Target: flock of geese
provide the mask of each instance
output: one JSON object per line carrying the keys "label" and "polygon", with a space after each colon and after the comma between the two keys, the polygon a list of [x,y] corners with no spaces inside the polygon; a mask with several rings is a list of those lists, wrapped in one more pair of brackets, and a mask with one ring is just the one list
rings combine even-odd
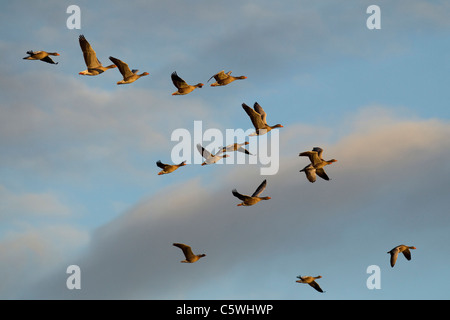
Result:
{"label": "flock of geese", "polygon": [[[122,78],[116,85],[130,84],[142,77],[149,75],[148,71],[138,74],[138,69],[130,69],[128,64],[110,55],[111,65],[105,66],[98,60],[96,53],[84,36],[80,34],[79,42],[87,69],[78,73],[82,75],[93,76],[99,75],[108,70],[116,68],[120,71]],[[326,160],[322,159],[323,149],[315,147],[310,151],[299,152],[299,157],[307,157],[310,163],[299,171],[305,173],[307,180],[314,184],[318,176],[326,181],[330,179],[323,168],[337,161],[336,159]],[[283,128],[281,124],[272,125],[267,124],[267,114],[256,101],[252,108],[243,103],[242,107],[256,130],[248,136],[258,136],[266,134],[276,128]],[[202,166],[213,164],[224,158],[229,157],[226,153],[237,151],[252,155],[244,146],[250,143],[235,143],[221,148],[214,154],[198,144],[197,149],[204,159]],[[260,197],[268,185],[265,179],[257,188],[251,196],[239,193],[236,189],[232,189],[232,194],[241,201],[237,206],[254,206],[262,200],[271,200],[270,196]],[[198,88],[203,88],[204,83],[189,84],[174,71],[170,77],[177,90],[171,95],[186,95]],[[215,81],[210,87],[225,86],[236,80],[248,79],[246,76],[231,76],[231,70],[227,73],[223,70],[211,76],[208,82],[214,77]],[[390,264],[393,268],[401,252],[407,260],[411,260],[411,250],[417,249],[413,246],[408,246],[401,244],[387,252],[390,256]],[[58,52],[35,51],[29,50],[24,60],[39,60],[51,64],[59,64],[49,56],[59,56]],[[186,263],[194,263],[207,254],[194,254],[190,246],[182,243],[173,243],[173,246],[180,248],[184,255],[185,259],[179,262]],[[176,164],[166,164],[158,160],[156,164],[161,170],[158,175],[168,174],[186,165],[186,161]],[[296,282],[307,284],[319,292],[324,292],[316,281],[323,276],[298,276]]]}

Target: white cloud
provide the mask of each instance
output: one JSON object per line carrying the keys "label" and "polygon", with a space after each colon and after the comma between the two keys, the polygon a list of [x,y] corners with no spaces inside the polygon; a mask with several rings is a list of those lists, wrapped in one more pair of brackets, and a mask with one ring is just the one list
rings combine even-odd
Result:
{"label": "white cloud", "polygon": [[56,195],[50,192],[42,193],[29,193],[31,192],[16,193],[12,192],[0,184],[0,216],[1,220],[18,220],[27,217],[47,217],[51,216],[56,217],[63,217],[71,214],[71,209],[61,202]]}

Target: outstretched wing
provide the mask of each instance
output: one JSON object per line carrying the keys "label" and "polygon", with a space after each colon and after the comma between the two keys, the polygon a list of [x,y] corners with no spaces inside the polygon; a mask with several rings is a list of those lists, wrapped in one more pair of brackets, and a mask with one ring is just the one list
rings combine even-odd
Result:
{"label": "outstretched wing", "polygon": [[410,253],[409,249],[406,249],[402,252],[403,254],[407,260],[411,260],[411,251]]}
{"label": "outstretched wing", "polygon": [[118,59],[111,56],[109,58],[117,67],[124,78],[126,78],[134,75],[134,74],[130,69],[127,63],[124,62]]}
{"label": "outstretched wing", "polygon": [[250,107],[244,103],[243,102],[242,106],[250,118],[252,123],[255,128],[256,129],[260,129],[265,127],[265,123],[264,123],[260,114]]}
{"label": "outstretched wing", "polygon": [[201,155],[206,159],[211,158],[212,156],[212,155],[209,151],[204,148],[199,144],[197,144],[197,148]]}
{"label": "outstretched wing", "polygon": [[256,101],[254,104],[254,110],[258,113],[259,113],[261,118],[263,122],[263,123],[267,125],[267,119],[266,121],[267,116],[266,112],[263,109]]}
{"label": "outstretched wing", "polygon": [[307,178],[310,182],[314,183],[316,180],[316,169],[310,164],[301,170],[299,171],[301,172],[305,172]]}
{"label": "outstretched wing", "polygon": [[395,250],[391,250],[390,255],[391,253],[390,261],[391,267],[394,267],[395,264],[397,259],[398,255],[399,252],[397,248],[393,249]]}
{"label": "outstretched wing", "polygon": [[45,56],[47,57],[41,59],[41,61],[44,61],[51,64],[58,64],[58,62],[55,63],[49,56]]}
{"label": "outstretched wing", "polygon": [[319,158],[322,159],[323,149],[319,147],[314,147],[312,150],[312,151],[316,151],[318,155]]}
{"label": "outstretched wing", "polygon": [[260,195],[265,189],[267,184],[267,182],[265,179],[259,186],[253,194],[252,197],[256,197]]}
{"label": "outstretched wing", "polygon": [[249,198],[248,197],[247,195],[244,195],[240,193],[235,189],[233,189],[232,192],[233,195],[243,201],[244,201]]}
{"label": "outstretched wing", "polygon": [[173,83],[178,89],[188,87],[188,85],[182,78],[178,76],[176,72],[174,72],[171,74],[171,78]]}
{"label": "outstretched wing", "polygon": [[329,181],[330,179],[323,168],[318,168],[320,169],[316,169],[316,174],[323,179]]}
{"label": "outstretched wing", "polygon": [[217,81],[223,80],[227,78],[231,72],[228,72],[226,75],[223,69],[222,71],[219,72],[212,76],[211,77],[208,81],[208,82],[213,78]]}
{"label": "outstretched wing", "polygon": [[100,62],[97,58],[96,53],[93,49],[89,42],[85,39],[84,35],[80,35],[79,38],[79,43],[82,50],[85,63],[89,70],[90,69],[94,69],[102,66]]}
{"label": "outstretched wing", "polygon": [[310,162],[314,165],[318,164],[319,163],[323,161],[319,158],[318,153],[317,151],[305,151],[300,153],[299,156],[307,156],[310,160]]}
{"label": "outstretched wing", "polygon": [[317,282],[313,281],[309,283],[309,285],[318,291],[323,293],[323,291],[320,287]]}
{"label": "outstretched wing", "polygon": [[156,163],[158,167],[161,167],[159,168],[164,169],[165,168],[165,164],[163,163],[162,163],[159,159]]}
{"label": "outstretched wing", "polygon": [[173,245],[181,249],[187,260],[188,260],[195,256],[194,255],[192,250],[190,246],[180,243],[173,243]]}
{"label": "outstretched wing", "polygon": [[254,155],[248,151],[248,150],[241,146],[237,149],[237,151],[251,155]]}

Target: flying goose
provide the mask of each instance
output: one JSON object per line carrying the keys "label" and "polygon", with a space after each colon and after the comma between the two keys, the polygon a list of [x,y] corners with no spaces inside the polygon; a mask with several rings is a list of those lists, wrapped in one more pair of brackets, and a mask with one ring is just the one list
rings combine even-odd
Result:
{"label": "flying goose", "polygon": [[173,246],[175,246],[181,249],[186,259],[179,262],[186,263],[193,263],[197,261],[201,258],[206,256],[206,254],[197,254],[199,255],[194,254],[191,247],[185,244],[179,243],[173,243]]}
{"label": "flying goose", "polygon": [[156,163],[158,167],[160,167],[162,170],[157,174],[160,175],[167,174],[172,172],[178,169],[179,167],[184,166],[186,165],[186,161],[184,161],[181,163],[177,165],[171,165],[162,163],[159,159]]}
{"label": "flying goose", "polygon": [[131,83],[135,81],[141,77],[149,75],[149,73],[145,72],[141,74],[137,74],[138,70],[136,69],[130,70],[128,64],[118,59],[111,56],[108,58],[116,65],[123,77],[123,80],[117,82],[117,85],[123,84],[127,84]]}
{"label": "flying goose", "polygon": [[323,149],[318,147],[314,147],[311,151],[300,152],[299,156],[305,156],[309,157],[311,163],[299,171],[301,172],[305,172],[307,179],[312,183],[316,181],[316,174],[325,180],[330,180],[330,179],[324,170],[324,166],[331,164],[338,161],[336,159],[332,159],[327,161],[322,158]]}
{"label": "flying goose", "polygon": [[253,109],[244,103],[242,105],[243,108],[251,119],[252,123],[256,130],[254,133],[250,134],[250,136],[262,135],[266,133],[275,128],[284,127],[280,124],[277,124],[273,126],[269,126],[266,119],[267,115],[266,113],[260,105],[256,102],[254,103],[254,107]]}
{"label": "flying goose", "polygon": [[268,200],[272,198],[270,197],[261,197],[259,196],[265,189],[267,185],[267,181],[265,179],[259,186],[254,193],[250,196],[241,194],[235,189],[232,190],[232,194],[244,202],[237,204],[237,206],[251,206],[261,201],[262,200]]}
{"label": "flying goose", "polygon": [[193,91],[194,89],[203,87],[203,83],[199,83],[195,85],[191,85],[187,84],[185,80],[178,76],[176,72],[171,73],[171,78],[174,85],[178,90],[175,92],[171,94],[174,95],[185,95]]}
{"label": "flying goose", "polygon": [[399,245],[387,252],[388,253],[390,254],[390,263],[391,267],[394,267],[395,264],[399,253],[403,253],[403,254],[407,260],[411,260],[411,254],[410,249],[415,249],[417,248],[413,246]]}
{"label": "flying goose", "polygon": [[200,153],[205,159],[205,161],[201,164],[202,166],[205,165],[216,163],[218,161],[223,158],[229,157],[229,155],[219,155],[222,154],[222,151],[220,150],[214,155],[204,148],[199,144],[197,144],[197,148]]}
{"label": "flying goose", "polygon": [[315,280],[318,279],[323,278],[320,275],[316,277],[310,276],[305,276],[303,277],[299,275],[299,276],[296,277],[300,280],[296,280],[297,283],[304,283],[308,284],[315,289],[320,292],[322,293],[325,291],[323,291]]}
{"label": "flying goose", "polygon": [[84,75],[93,76],[98,75],[109,69],[116,68],[115,64],[110,65],[106,67],[102,66],[102,63],[98,59],[94,50],[87,40],[85,39],[84,35],[79,35],[79,42],[87,68],[86,70],[79,72],[80,75]]}
{"label": "flying goose", "polygon": [[247,142],[241,143],[236,143],[228,145],[229,146],[222,147],[221,151],[224,152],[230,152],[237,151],[242,152],[251,155],[253,154],[243,147],[244,145],[248,145],[250,143],[246,141]]}
{"label": "flying goose", "polygon": [[49,56],[50,55],[54,56],[58,56],[61,54],[54,52],[38,51],[34,51],[30,50],[26,52],[29,56],[23,58],[23,59],[28,60],[39,60],[52,64],[58,64],[58,62],[54,62]]}
{"label": "flying goose", "polygon": [[216,82],[211,84],[210,86],[212,87],[219,86],[223,86],[227,85],[236,80],[247,79],[247,77],[245,76],[239,76],[237,77],[231,76],[231,71],[225,73],[224,70],[223,70],[210,77],[209,81],[208,79],[208,83],[212,78],[215,78]]}

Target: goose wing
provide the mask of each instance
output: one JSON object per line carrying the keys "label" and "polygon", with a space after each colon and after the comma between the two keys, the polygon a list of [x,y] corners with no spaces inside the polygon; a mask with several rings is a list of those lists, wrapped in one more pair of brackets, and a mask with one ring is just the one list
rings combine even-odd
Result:
{"label": "goose wing", "polygon": [[322,161],[318,155],[318,152],[316,151],[305,151],[300,153],[299,156],[307,156],[310,160],[310,162],[314,165],[318,164],[318,163],[322,162]]}
{"label": "goose wing", "polygon": [[164,169],[166,165],[167,164],[162,163],[159,159],[156,163],[158,167],[161,167],[159,168]]}
{"label": "goose wing", "polygon": [[235,189],[233,189],[232,192],[233,195],[239,199],[243,201],[244,201],[249,198],[248,197],[247,195],[244,195],[240,193]]}
{"label": "goose wing", "polygon": [[241,146],[237,149],[237,151],[245,153],[250,155],[254,155],[248,151],[248,150]]}
{"label": "goose wing", "polygon": [[[119,59],[118,59],[111,56],[109,58],[117,67],[124,78],[127,78],[134,75],[134,74],[130,69],[127,63],[124,62]],[[134,69],[133,71],[135,71]]]}
{"label": "goose wing", "polygon": [[256,130],[257,129],[261,129],[265,127],[266,126],[260,114],[256,111],[244,103],[243,102],[242,106],[250,118],[252,123]]}
{"label": "goose wing", "polygon": [[411,260],[411,253],[409,249],[408,248],[406,249],[402,252],[405,257],[407,260]]}
{"label": "goose wing", "polygon": [[197,148],[200,153],[205,159],[209,159],[209,158],[213,157],[211,153],[200,145],[201,144],[197,144]]}
{"label": "goose wing", "polygon": [[84,35],[80,35],[79,38],[79,43],[82,50],[85,63],[89,70],[90,69],[94,69],[103,66],[97,58],[96,53],[92,47],[89,43],[85,38]]}
{"label": "goose wing", "polygon": [[391,267],[394,267],[395,264],[398,256],[399,251],[398,248],[395,248],[390,251],[391,256],[390,259],[390,263]]}
{"label": "goose wing", "polygon": [[258,113],[259,113],[263,122],[263,123],[267,125],[267,120],[266,122],[267,115],[266,113],[260,105],[256,102],[254,104],[254,110]]}
{"label": "goose wing", "polygon": [[51,64],[58,64],[58,62],[55,62],[48,56],[45,57],[40,60]]}
{"label": "goose wing", "polygon": [[318,291],[323,293],[323,291],[316,281],[313,281],[309,283],[309,285]]}
{"label": "goose wing", "polygon": [[185,88],[189,86],[182,78],[178,76],[176,72],[174,72],[171,74],[171,78],[173,83],[178,89]]}
{"label": "goose wing", "polygon": [[330,179],[323,168],[320,168],[315,170],[316,174],[323,179],[329,181]]}
{"label": "goose wing", "polygon": [[173,245],[181,249],[187,260],[189,260],[194,257],[194,254],[191,247],[185,244],[179,243],[173,243]]}
{"label": "goose wing", "polygon": [[217,81],[223,80],[227,78],[231,72],[230,72],[227,74],[226,75],[223,69],[222,71],[221,71],[217,73],[212,76],[211,77],[208,81],[208,82],[213,78]]}
{"label": "goose wing", "polygon": [[310,182],[314,183],[316,180],[316,169],[310,164],[303,169],[299,171],[301,172],[305,172],[307,178]]}
{"label": "goose wing", "polygon": [[253,194],[252,197],[258,197],[265,189],[267,185],[267,180],[264,180],[258,187]]}
{"label": "goose wing", "polygon": [[323,149],[319,147],[314,147],[312,150],[312,151],[316,151],[318,155],[319,158],[322,159]]}

